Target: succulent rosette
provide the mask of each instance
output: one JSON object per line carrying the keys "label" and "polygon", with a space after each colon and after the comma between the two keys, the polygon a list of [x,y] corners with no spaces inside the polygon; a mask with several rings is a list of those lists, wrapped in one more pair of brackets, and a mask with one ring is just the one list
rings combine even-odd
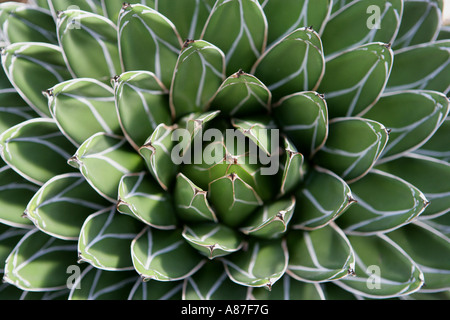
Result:
{"label": "succulent rosette", "polygon": [[0,4],[0,35],[3,42],[0,99],[0,268],[5,282],[0,286],[0,299],[306,299],[405,298],[410,299],[449,298],[450,280],[450,153],[449,136],[450,44],[449,29],[442,24],[443,1],[433,0],[151,0],[126,3],[116,0],[36,0],[26,4],[10,2]]}

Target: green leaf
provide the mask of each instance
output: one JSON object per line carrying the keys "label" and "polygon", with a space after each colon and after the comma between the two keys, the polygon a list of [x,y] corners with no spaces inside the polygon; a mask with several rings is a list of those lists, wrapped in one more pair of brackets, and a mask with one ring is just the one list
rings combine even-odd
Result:
{"label": "green leaf", "polygon": [[92,266],[88,266],[81,274],[74,284],[70,292],[69,300],[124,300],[128,298],[136,282],[140,280],[134,271],[130,271],[112,272],[98,269]]}
{"label": "green leaf", "polygon": [[9,166],[0,159],[0,223],[16,228],[24,228],[28,229],[34,227],[31,221],[22,217],[25,209],[29,201],[33,196],[35,192],[39,189],[35,184],[31,183],[19,175]]}
{"label": "green leaf", "polygon": [[116,108],[122,130],[130,144],[136,149],[139,149],[159,124],[163,123],[169,125],[171,122],[170,109],[167,97],[168,91],[153,73],[145,71],[134,71],[121,74],[119,77],[115,78],[114,85]]}
{"label": "green leaf", "polygon": [[227,76],[239,70],[249,70],[253,64],[260,56],[265,48],[267,40],[267,20],[258,0],[218,0],[214,6],[202,32],[201,39],[208,41],[217,45],[224,52],[226,59],[226,68]]}
{"label": "green leaf", "polygon": [[404,1],[404,11],[400,27],[396,38],[393,45],[393,49],[398,49],[403,47],[407,47],[412,45],[431,42],[437,39],[442,20],[442,0],[415,0],[413,1]]}
{"label": "green leaf", "polygon": [[282,98],[274,107],[274,116],[281,129],[289,138],[300,152],[306,155],[312,156],[319,149],[323,146],[328,135],[328,113],[327,104],[323,96],[315,92],[299,92]]}
{"label": "green leaf", "polygon": [[281,236],[286,232],[294,211],[296,203],[295,197],[281,199],[257,209],[257,211],[253,212],[250,218],[244,223],[244,227],[239,230],[245,234],[257,237],[269,239],[279,238]]}
{"label": "green leaf", "polygon": [[[387,83],[386,92],[399,91],[399,90],[424,89],[439,91],[445,94],[449,92],[450,88],[448,84],[450,81],[450,40],[442,40],[429,43],[420,44],[400,49],[395,51],[395,61],[393,65],[391,74]],[[433,59],[428,58],[433,56]],[[413,68],[410,66],[416,66]]]}
{"label": "green leaf", "polygon": [[[0,224],[0,273],[4,273],[5,262],[10,253],[12,252],[16,245],[20,240],[29,230],[25,229],[21,229],[2,224]],[[0,284],[0,288],[2,287]],[[1,293],[1,288],[0,291]]]}
{"label": "green leaf", "polygon": [[357,203],[348,209],[346,213],[337,220],[338,225],[348,234],[368,235],[383,232],[387,232],[400,227],[410,222],[424,211],[429,202],[421,191],[406,181],[394,175],[388,174],[382,171],[373,169],[362,179],[350,184],[350,186]]}
{"label": "green leaf", "polygon": [[319,284],[315,283],[309,283],[301,281],[298,281],[291,277],[287,273],[283,277],[271,291],[266,290],[262,288],[253,288],[251,295],[253,299],[260,300],[325,300],[322,290]]}
{"label": "green leaf", "polygon": [[332,223],[327,226],[313,231],[296,231],[290,232],[287,238],[287,244],[289,252],[289,263],[287,273],[296,280],[308,282],[326,282],[343,278],[354,272],[355,264],[355,259],[352,247],[341,229]]}
{"label": "green leaf", "polygon": [[274,152],[278,152],[278,150],[272,150],[273,147],[275,147],[272,142],[276,139],[279,139],[279,131],[276,127],[275,122],[269,117],[251,117],[243,119],[235,119],[235,118],[231,120],[232,126],[257,145],[259,149],[269,156],[271,156]]}
{"label": "green leaf", "polygon": [[325,25],[330,13],[332,1],[328,0],[260,0],[261,5],[263,8],[269,25],[268,34],[268,43],[271,44],[278,42],[282,38],[298,28],[308,26],[312,26],[312,28],[320,33]]}
{"label": "green leaf", "polygon": [[180,54],[176,65],[170,90],[170,105],[173,118],[179,118],[187,114],[194,112],[203,112],[208,106],[208,104],[225,78],[225,57],[222,51],[214,45],[202,40],[196,41],[186,41]]}
{"label": "green leaf", "polygon": [[14,285],[23,290],[28,291],[51,291],[66,288],[68,275],[66,272],[68,266],[76,263],[76,242],[65,241],[51,237],[41,232],[37,229],[33,229],[28,232],[17,244],[6,260],[4,280],[9,283]]}
{"label": "green leaf", "polygon": [[373,166],[385,147],[388,140],[388,131],[383,125],[375,121],[367,119],[366,118],[337,118],[330,121],[329,132],[329,136],[324,146],[318,152],[314,158],[315,163],[328,169],[332,170],[348,182],[354,181],[365,175]]}
{"label": "green leaf", "polygon": [[11,127],[16,125],[27,120],[38,117],[38,115],[28,105],[20,96],[14,88],[5,88],[0,90],[0,133],[4,132]]}
{"label": "green leaf", "polygon": [[431,203],[421,215],[422,218],[428,218],[437,217],[445,214],[450,211],[450,164],[446,162],[432,158],[419,155],[410,154],[398,159],[377,165],[375,168],[389,173],[407,181],[422,191],[425,196]]}
{"label": "green leaf", "polygon": [[25,215],[42,231],[53,237],[59,238],[63,240],[78,240],[81,228],[84,222],[88,216],[106,207],[109,203],[95,193],[80,173],[72,173],[55,176],[51,179],[40,188],[31,199],[26,208]]}
{"label": "green leaf", "polygon": [[142,224],[137,220],[126,215],[118,214],[115,207],[111,207],[92,214],[86,219],[81,229],[78,244],[78,248],[79,262],[88,262],[96,268],[104,270],[116,271],[125,270],[133,270],[133,265],[130,253],[130,247],[133,240],[142,228]]}
{"label": "green leaf", "polygon": [[152,177],[145,172],[133,174],[127,174],[122,177],[119,185],[118,202],[117,208],[119,212],[124,213],[137,218],[141,221],[153,227],[160,229],[175,229],[177,221],[175,211],[170,198],[152,178]]}
{"label": "green leaf", "polygon": [[208,263],[192,276],[184,280],[183,293],[183,300],[248,300],[248,288],[235,283],[230,280],[221,262],[209,261]]}
{"label": "green leaf", "polygon": [[268,113],[271,102],[271,93],[267,87],[259,80],[255,77],[242,71],[238,71],[227,78],[222,84],[216,93],[210,105],[210,109],[216,109],[222,111],[224,114],[232,116],[246,116],[258,113]]}
{"label": "green leaf", "polygon": [[376,236],[347,236],[354,250],[356,265],[355,269],[356,275],[334,282],[342,288],[351,293],[365,297],[372,298],[389,298],[402,296],[415,292],[421,288],[423,284],[423,274],[414,260],[397,244],[385,235],[380,234]]}
{"label": "green leaf", "polygon": [[346,116],[356,116],[360,115],[372,107],[377,101],[385,88],[387,82],[391,71],[393,59],[393,52],[388,45],[381,43],[370,43],[342,52],[326,61],[326,72],[319,86],[318,91],[325,94],[330,118]]}
{"label": "green leaf", "polygon": [[304,169],[304,156],[298,152],[294,145],[290,142],[288,138],[284,138],[285,156],[285,160],[282,173],[281,182],[280,195],[284,195],[294,190],[299,184],[303,179],[305,174]]}
{"label": "green leaf", "polygon": [[[71,9],[75,9],[92,12],[96,14],[103,14],[102,4],[99,2],[104,2],[104,0],[77,0],[75,7],[74,2],[70,0],[47,0],[48,6],[55,18],[57,18],[58,12],[65,10]],[[70,23],[77,24],[77,20]],[[108,2],[112,2],[115,0],[108,0]]]}
{"label": "green leaf", "polygon": [[53,44],[57,44],[56,29],[55,23],[50,12],[41,8],[22,4],[18,5],[9,3],[1,3],[0,8],[1,12],[0,17],[0,22],[2,26],[2,38],[8,44],[20,42],[44,42]]}
{"label": "green leaf", "polygon": [[139,153],[145,161],[147,167],[150,172],[164,190],[168,190],[173,182],[177,172],[177,165],[173,162],[171,153],[170,152],[174,144],[172,137],[174,127],[170,127],[164,124],[159,124],[143,146],[139,149]]}
{"label": "green leaf", "polygon": [[170,1],[157,1],[157,10],[164,15],[174,23],[182,39],[200,39],[201,33],[204,26],[214,5],[217,0],[172,0]]}
{"label": "green leaf", "polygon": [[263,82],[272,93],[273,101],[276,102],[285,96],[302,91],[315,90],[323,77],[325,64],[322,45],[319,35],[313,30],[306,28],[301,28],[294,31],[282,39],[267,50],[263,54],[252,67],[251,73]]}
{"label": "green leaf", "polygon": [[209,186],[209,197],[212,205],[215,207],[217,216],[224,224],[229,226],[234,227],[242,223],[253,211],[255,209],[263,204],[263,202],[255,190],[235,173],[232,173],[228,175],[212,181]]}
{"label": "green leaf", "polygon": [[195,251],[182,237],[180,230],[167,231],[163,231],[147,227],[134,239],[131,247],[131,251],[134,267],[144,280],[173,281],[187,278],[201,268],[205,262],[204,258]]}
{"label": "green leaf", "polygon": [[[108,83],[110,79],[121,72],[119,52],[117,44],[117,27],[109,19],[97,14],[85,11],[73,9],[59,12],[57,21],[58,39],[73,78],[93,78]],[[79,43],[83,43],[82,47]]]}
{"label": "green leaf", "polygon": [[48,90],[47,94],[49,101],[49,107],[52,115],[61,130],[67,137],[73,143],[78,146],[94,134],[101,132],[105,132],[109,134],[121,134],[118,118],[115,112],[114,94],[112,88],[95,79],[82,78],[67,81],[59,84]]}
{"label": "green leaf", "polygon": [[392,43],[396,37],[398,29],[402,20],[403,10],[403,0],[367,0],[365,1],[354,1],[347,5],[343,8],[334,12],[329,18],[321,35],[324,46],[325,54],[328,57],[334,54],[368,43],[375,42]]}
{"label": "green leaf", "polygon": [[184,228],[182,235],[185,240],[194,248],[204,255],[211,259],[231,254],[241,249],[243,245],[243,240],[240,234],[239,234],[232,229],[220,224],[214,223],[204,223],[190,226],[186,225]]}
{"label": "green leaf", "polygon": [[0,153],[4,161],[10,165],[15,171],[33,183],[41,185],[56,175],[74,171],[65,163],[70,157],[73,150],[73,146],[63,135],[58,129],[53,119],[43,118],[36,118],[19,124],[7,130],[0,135]]}
{"label": "green leaf", "polygon": [[217,222],[217,218],[214,211],[211,207],[207,198],[207,192],[196,186],[191,180],[181,173],[177,175],[174,193],[174,200],[178,216],[184,221],[191,221],[195,222],[206,221],[210,221]]}
{"label": "green leaf", "polygon": [[436,131],[441,125],[449,112],[450,106],[450,102],[445,95],[432,91],[417,91],[406,91],[393,93],[384,95],[363,117],[377,121],[386,126],[390,131],[389,140],[381,156],[382,161],[387,161],[399,157],[405,153],[413,151],[418,148],[428,140]]}
{"label": "green leaf", "polygon": [[126,139],[124,138],[100,132],[87,139],[78,149],[73,157],[69,159],[68,163],[73,167],[78,168],[90,185],[101,195],[111,202],[116,202],[118,193],[118,186],[123,175],[134,172],[139,172],[145,167],[141,157],[136,153],[132,151],[126,143]]}
{"label": "green leaf", "polygon": [[172,22],[159,12],[146,6],[138,4],[125,5],[119,16],[118,30],[119,45],[123,71],[142,70],[151,71],[166,87],[170,87],[172,77],[182,45],[182,41],[175,27]]}
{"label": "green leaf", "polygon": [[128,300],[182,300],[182,295],[183,283],[180,281],[168,281],[170,282],[154,281],[145,282],[141,280],[143,279],[138,279],[132,289],[128,297]]}
{"label": "green leaf", "polygon": [[20,95],[39,115],[49,117],[50,113],[47,100],[41,93],[58,83],[62,82],[71,78],[64,61],[61,49],[57,46],[51,44],[27,42],[28,43],[18,43],[12,44],[3,49],[2,54],[2,63],[9,80]]}
{"label": "green leaf", "polygon": [[234,282],[241,285],[251,287],[264,287],[270,290],[275,283],[285,274],[288,263],[288,251],[285,240],[277,239],[252,241],[251,239],[246,250],[242,250],[232,255],[228,258],[223,259],[225,269],[230,279]]}
{"label": "green leaf", "polygon": [[445,161],[450,162],[450,152],[448,149],[448,138],[450,135],[450,117],[447,117],[442,123],[438,130],[434,134],[431,138],[428,139],[426,143],[422,145],[419,149],[415,150],[415,153],[431,157]]}
{"label": "green leaf", "polygon": [[434,229],[445,235],[445,236],[450,238],[450,215],[446,214],[429,219],[421,219],[420,223],[421,222],[425,223]]}
{"label": "green leaf", "polygon": [[309,171],[303,184],[295,194],[296,198],[296,209],[291,224],[293,229],[301,229],[308,230],[321,228],[333,221],[352,205],[355,201],[352,196],[350,188],[344,180],[331,171],[316,167]]}
{"label": "green leaf", "polygon": [[421,222],[416,222],[387,234],[388,237],[406,251],[411,258],[415,261],[424,274],[425,286],[420,290],[423,292],[434,292],[444,290],[450,288],[450,264],[448,259],[442,258],[450,256],[450,238]]}

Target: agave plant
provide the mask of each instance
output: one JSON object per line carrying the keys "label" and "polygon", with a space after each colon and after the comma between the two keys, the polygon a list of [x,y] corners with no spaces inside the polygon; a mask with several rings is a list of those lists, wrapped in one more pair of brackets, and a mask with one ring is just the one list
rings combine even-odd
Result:
{"label": "agave plant", "polygon": [[119,0],[78,0],[36,0],[26,4],[6,1],[0,5],[1,36],[3,40],[0,103],[0,266],[4,281],[0,288],[0,299],[261,299],[450,298],[450,148],[449,141],[450,39],[448,29],[442,26],[442,0],[146,0],[122,4]]}

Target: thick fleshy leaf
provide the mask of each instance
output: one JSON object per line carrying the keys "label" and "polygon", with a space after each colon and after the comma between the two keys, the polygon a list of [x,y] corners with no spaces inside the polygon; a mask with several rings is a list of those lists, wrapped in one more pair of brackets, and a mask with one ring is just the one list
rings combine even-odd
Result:
{"label": "thick fleshy leaf", "polygon": [[180,280],[190,276],[202,267],[206,260],[182,238],[180,230],[166,231],[159,230],[147,227],[143,229],[139,235],[134,239],[131,248],[131,253],[134,267],[136,270],[145,281],[149,280],[168,281]]}
{"label": "thick fleshy leaf", "polygon": [[4,280],[7,282],[27,291],[51,291],[66,288],[68,275],[66,271],[69,265],[76,264],[76,242],[69,241],[65,241],[51,237],[41,232],[37,229],[33,229],[26,234],[17,244],[6,260]]}
{"label": "thick fleshy leaf", "polygon": [[348,234],[368,235],[383,232],[387,232],[400,227],[410,222],[423,212],[429,202],[420,190],[406,181],[394,175],[388,174],[382,171],[373,169],[362,179],[350,184],[353,195],[357,203],[347,210],[348,211],[337,220],[338,225]]}
{"label": "thick fleshy leaf", "polygon": [[[114,76],[121,73],[121,70],[117,38],[117,27],[113,22],[102,16],[90,12],[73,9],[69,9],[58,14],[57,26],[58,34],[58,39],[68,66],[74,78],[93,78],[107,83]],[[83,43],[82,47],[79,43]]]}
{"label": "thick fleshy leaf", "polygon": [[446,96],[440,93],[431,91],[410,91],[398,92],[384,95],[363,117],[377,121],[386,126],[390,131],[389,140],[380,158],[384,161],[398,157],[407,152],[411,152],[419,147],[427,141],[441,125],[449,112],[450,106],[450,102]]}
{"label": "thick fleshy leaf", "polygon": [[18,5],[9,3],[2,3],[0,6],[0,22],[2,30],[1,32],[3,40],[7,43],[28,42],[45,42],[57,45],[56,28],[54,20],[50,12],[41,8],[22,4]]}
{"label": "thick fleshy leaf", "polygon": [[276,42],[296,29],[307,26],[311,26],[312,28],[320,33],[328,18],[331,8],[332,1],[328,0],[259,0],[266,16],[269,25],[268,34],[268,44],[276,43]]}
{"label": "thick fleshy leaf", "polygon": [[[4,87],[6,88],[0,89],[0,133],[5,131],[11,127],[27,120],[38,117],[38,116],[33,109],[29,107],[27,103],[23,100],[14,88],[8,88]],[[3,84],[0,85],[3,87]]]}
{"label": "thick fleshy leaf", "polygon": [[10,81],[24,100],[41,116],[50,116],[47,99],[42,94],[42,92],[55,85],[71,78],[70,74],[65,64],[61,50],[58,46],[45,43],[38,43],[29,42],[25,43],[18,43],[12,44],[3,49],[2,54],[2,61],[3,67]]}
{"label": "thick fleshy leaf", "polygon": [[170,196],[165,192],[161,188],[145,171],[140,173],[123,175],[119,185],[118,200],[117,208],[119,212],[124,213],[137,218],[143,222],[153,227],[160,229],[175,229],[177,221],[174,208],[172,204]]}
{"label": "thick fleshy leaf", "polygon": [[434,229],[439,231],[441,233],[450,238],[450,215],[446,214],[444,214],[431,219],[422,219],[421,222],[425,223],[430,226]]}
{"label": "thick fleshy leaf", "polygon": [[200,270],[190,277],[184,280],[185,282],[183,289],[183,300],[248,300],[248,288],[237,284],[231,281],[226,273],[222,264],[218,262],[214,262],[210,261]]}
{"label": "thick fleshy leaf", "polygon": [[324,46],[325,54],[327,57],[351,48],[357,47],[367,43],[375,42],[392,43],[395,38],[402,19],[403,11],[403,0],[368,0],[364,1],[354,1],[339,10],[334,12],[329,18],[321,35]]}
{"label": "thick fleshy leaf", "polygon": [[172,22],[159,12],[146,6],[138,4],[124,5],[119,17],[118,30],[119,44],[123,71],[144,70],[153,72],[158,79],[169,89],[173,73],[182,44],[182,41],[175,27]]}
{"label": "thick fleshy leaf", "polygon": [[40,188],[31,199],[26,208],[25,215],[42,231],[54,237],[64,240],[78,240],[81,228],[84,222],[88,216],[108,206],[108,202],[97,194],[92,189],[80,173],[72,173],[55,176],[51,179]]}
{"label": "thick fleshy leaf", "polygon": [[273,101],[276,102],[283,97],[301,91],[315,90],[323,77],[325,64],[322,45],[319,35],[314,31],[308,28],[301,28],[294,31],[282,39],[265,52],[256,62],[252,68],[251,73],[263,82],[272,93]]}
{"label": "thick fleshy leaf", "polygon": [[278,151],[277,149],[271,150],[276,146],[272,143],[275,139],[279,140],[279,131],[276,127],[275,122],[269,117],[250,117],[243,119],[232,119],[232,124],[234,128],[235,128],[259,147],[259,149],[269,156]]}
{"label": "thick fleshy leaf", "polygon": [[196,186],[191,180],[181,173],[177,175],[174,193],[174,200],[178,216],[183,220],[196,222],[205,221],[210,221],[217,222],[217,218],[214,211],[211,207],[207,198],[207,192]]}
{"label": "thick fleshy leaf", "polygon": [[391,71],[393,59],[393,53],[389,46],[382,43],[370,43],[343,52],[326,61],[326,72],[317,91],[324,93],[327,101],[329,116],[331,118],[346,116],[356,116],[362,114],[375,104],[384,90]]}
{"label": "thick fleshy leaf", "polygon": [[96,268],[104,270],[118,271],[123,270],[132,270],[133,266],[130,253],[130,248],[132,241],[142,229],[142,224],[136,219],[118,213],[115,207],[111,207],[97,212],[89,216],[85,221],[81,229],[78,244],[78,248],[79,262],[88,262]]}
{"label": "thick fleshy leaf", "polygon": [[324,144],[328,134],[328,111],[326,102],[323,96],[315,92],[299,92],[282,98],[274,107],[274,115],[283,132],[287,135],[299,151],[306,155],[311,156]]}
{"label": "thick fleshy leaf", "polygon": [[228,258],[224,258],[223,261],[227,274],[232,281],[241,285],[251,287],[264,287],[270,290],[276,281],[277,281],[285,274],[288,263],[288,251],[285,240],[277,239],[252,241],[251,240],[245,250],[242,250],[232,255]]}
{"label": "thick fleshy leaf", "polygon": [[74,284],[70,292],[69,300],[126,300],[128,297],[138,277],[134,271],[112,272],[98,269],[92,266],[88,266],[80,275]]}
{"label": "thick fleshy leaf", "polygon": [[0,273],[4,273],[5,262],[10,253],[12,252],[16,245],[20,240],[29,230],[25,229],[20,229],[15,227],[11,227],[0,223]]}
{"label": "thick fleshy leaf", "polygon": [[266,290],[262,288],[256,288],[252,289],[251,295],[253,299],[260,300],[325,300],[323,293],[323,291],[318,283],[309,283],[301,281],[298,281],[291,277],[287,273],[283,277],[271,291]]}
{"label": "thick fleshy leaf", "polygon": [[342,278],[354,272],[355,264],[355,259],[352,247],[343,232],[333,223],[325,227],[311,231],[291,231],[287,237],[287,244],[289,252],[289,263],[287,273],[292,277],[300,281],[311,282],[325,282]]}
{"label": "thick fleshy leaf", "polygon": [[137,153],[133,152],[126,143],[126,139],[124,138],[100,132],[87,139],[78,149],[73,157],[69,159],[68,163],[79,170],[91,186],[101,195],[112,202],[116,202],[120,180],[124,174],[139,172],[145,167],[141,157]]}
{"label": "thick fleshy leaf", "polygon": [[174,145],[174,141],[172,139],[172,134],[175,127],[170,127],[164,124],[159,124],[155,130],[145,143],[139,150],[140,154],[145,161],[147,167],[152,175],[164,190],[168,190],[176,177],[177,167],[173,161],[170,151]]}
{"label": "thick fleshy leaf", "polygon": [[180,54],[176,65],[170,90],[170,105],[173,118],[180,118],[180,117],[193,112],[200,112],[205,110],[208,106],[208,104],[225,78],[225,57],[222,51],[214,45],[202,40],[197,41],[186,41]]}
{"label": "thick fleshy leaf", "polygon": [[378,165],[374,168],[390,173],[407,181],[422,191],[425,196],[431,203],[421,215],[420,217],[426,219],[440,216],[450,212],[450,163],[425,156],[410,154],[401,158]]}
{"label": "thick fleshy leaf", "polygon": [[209,197],[212,205],[215,207],[217,216],[224,224],[229,226],[234,227],[240,224],[258,207],[263,204],[263,202],[254,189],[236,174],[232,173],[224,177],[211,181],[209,188]]}
{"label": "thick fleshy leaf", "polygon": [[38,191],[39,187],[32,183],[31,183],[19,175],[0,159],[0,223],[17,228],[32,228],[33,226],[32,222],[22,216],[29,201],[33,196],[36,191]]}
{"label": "thick fleshy leaf", "polygon": [[49,100],[49,107],[53,117],[61,130],[77,147],[94,134],[100,132],[105,132],[109,134],[122,134],[115,111],[114,94],[112,88],[95,79],[82,78],[67,81],[59,84],[48,90],[46,94]]}
{"label": "thick fleshy leaf", "polygon": [[182,39],[200,39],[201,33],[205,24],[214,5],[217,0],[172,0],[168,1],[156,1],[157,5],[156,9],[169,19],[174,23]]}
{"label": "thick fleshy leaf", "polygon": [[214,223],[205,223],[189,226],[185,226],[182,235],[187,242],[194,248],[204,255],[211,259],[227,255],[240,250],[243,245],[243,240],[240,234],[230,228],[220,224]]}
{"label": "thick fleshy leaf", "polygon": [[4,161],[10,165],[14,170],[31,182],[41,185],[56,175],[74,171],[65,163],[70,157],[74,150],[73,146],[63,135],[58,129],[53,119],[44,118],[37,118],[23,122],[17,125],[4,132],[0,136],[0,152]]}
{"label": "thick fleshy leaf", "polygon": [[328,170],[316,167],[308,172],[304,183],[295,194],[296,198],[296,208],[293,220],[291,221],[292,228],[308,230],[321,228],[333,221],[345,211],[349,206],[355,202],[352,196],[351,191],[347,183],[334,173]]}
{"label": "thick fleshy leaf", "polygon": [[280,191],[280,195],[284,195],[294,190],[304,178],[305,172],[304,156],[298,151],[288,138],[284,138],[285,161],[282,167],[281,186]]}
{"label": "thick fleshy leaf", "polygon": [[403,47],[407,47],[412,45],[430,42],[436,40],[441,26],[442,4],[442,0],[404,0],[404,10],[400,27],[396,38],[393,45],[393,49],[398,49]]}
{"label": "thick fleshy leaf", "polygon": [[[395,51],[395,59],[386,89],[387,92],[416,89],[425,89],[438,91],[447,94],[450,89],[450,39],[430,43],[420,44],[413,46],[400,49]],[[428,58],[433,56],[433,59]],[[416,66],[413,68],[410,66]]]}
{"label": "thick fleshy leaf", "polygon": [[402,300],[422,300],[420,301],[429,300],[437,301],[440,300],[444,300],[446,301],[450,299],[450,289],[433,293],[422,292],[422,289],[417,292],[406,296],[401,297]]}
{"label": "thick fleshy leaf", "polygon": [[347,236],[354,250],[356,264],[355,271],[356,275],[334,282],[345,290],[357,295],[370,298],[386,298],[397,297],[409,294],[415,292],[421,288],[423,284],[423,274],[414,260],[397,244],[385,235],[379,235],[375,236]]}
{"label": "thick fleshy leaf", "polygon": [[247,71],[260,56],[265,48],[267,40],[267,20],[258,0],[217,0],[205,25],[201,38],[215,44],[225,53],[226,61],[226,70],[228,76],[239,70]]}
{"label": "thick fleshy leaf", "polygon": [[226,79],[222,84],[216,93],[210,105],[210,109],[216,109],[222,111],[224,114],[232,116],[246,116],[258,113],[263,114],[269,111],[271,100],[271,93],[265,85],[255,77],[242,71],[238,71]]}
{"label": "thick fleshy leaf", "polygon": [[171,281],[167,282],[157,281],[152,281],[146,282],[139,278],[135,283],[127,299],[130,300],[140,300],[138,301],[147,300],[176,300],[180,301],[182,299],[183,281]]}
{"label": "thick fleshy leaf", "polygon": [[447,117],[442,123],[438,130],[434,134],[430,139],[428,139],[426,143],[419,148],[420,149],[415,150],[415,153],[423,155],[450,162],[450,150],[448,150],[448,138],[450,135],[450,117]]}
{"label": "thick fleshy leaf", "polygon": [[448,25],[441,25],[438,35],[438,36],[436,40],[443,40],[450,39],[450,26]]}
{"label": "thick fleshy leaf", "polygon": [[153,73],[145,71],[134,71],[125,73],[114,79],[114,89],[117,112],[122,130],[130,144],[136,149],[139,149],[159,124],[163,123],[167,125],[171,123],[170,109],[167,99],[168,95],[168,91]]}
{"label": "thick fleshy leaf", "polygon": [[337,118],[330,121],[329,132],[329,136],[325,144],[319,151],[314,158],[316,164],[331,170],[338,174],[345,180],[349,182],[359,179],[367,173],[373,166],[385,147],[388,140],[388,130],[381,124],[372,120],[360,118]]}
{"label": "thick fleshy leaf", "polygon": [[418,264],[419,268],[423,271],[425,283],[421,291],[424,292],[435,292],[444,290],[450,288],[450,264],[448,259],[442,258],[450,256],[450,238],[421,222],[411,224],[387,234],[389,238],[405,250],[412,259]]}
{"label": "thick fleshy leaf", "polygon": [[[101,3],[104,0],[77,0],[75,4],[70,0],[47,0],[49,8],[56,19],[58,14],[58,12],[71,9],[87,11],[92,12],[96,14],[103,14],[103,7]],[[76,21],[70,22],[76,25],[79,22]],[[108,0],[108,2],[113,2],[116,0]],[[37,0],[35,1],[41,1]]]}
{"label": "thick fleshy leaf", "polygon": [[0,284],[0,300],[32,300],[36,301],[37,300],[47,300],[45,301],[54,300],[67,300],[70,290],[66,288],[61,290],[51,291],[44,291],[38,292],[24,291],[14,286],[7,283]]}
{"label": "thick fleshy leaf", "polygon": [[294,212],[296,201],[294,196],[289,198],[281,199],[257,209],[257,211],[252,213],[251,218],[245,222],[245,226],[239,230],[245,234],[266,239],[278,238],[283,235],[284,235],[287,230],[288,226]]}

